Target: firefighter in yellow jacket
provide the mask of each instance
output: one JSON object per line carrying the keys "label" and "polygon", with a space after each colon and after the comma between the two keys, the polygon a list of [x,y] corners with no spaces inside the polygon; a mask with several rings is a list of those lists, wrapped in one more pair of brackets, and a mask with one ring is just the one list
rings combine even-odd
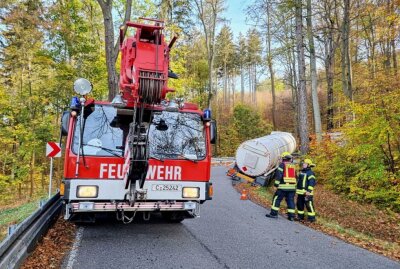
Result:
{"label": "firefighter in yellow jacket", "polygon": [[284,152],[281,157],[282,157],[282,161],[278,167],[275,175],[275,179],[274,186],[277,188],[273,198],[271,210],[270,214],[266,214],[266,217],[273,218],[277,218],[280,205],[281,202],[285,197],[287,205],[288,218],[290,221],[294,221],[295,209],[295,205],[294,200],[296,188],[296,171],[295,166],[292,161],[293,158],[289,152]]}
{"label": "firefighter in yellow jacket", "polygon": [[305,210],[305,206],[307,210],[307,217],[308,221],[314,222],[316,213],[315,212],[313,200],[314,188],[316,184],[316,180],[315,175],[311,168],[316,166],[310,159],[305,159],[302,165],[302,169],[299,174],[299,178],[298,179],[296,192],[297,196],[297,214],[299,220],[304,220]]}

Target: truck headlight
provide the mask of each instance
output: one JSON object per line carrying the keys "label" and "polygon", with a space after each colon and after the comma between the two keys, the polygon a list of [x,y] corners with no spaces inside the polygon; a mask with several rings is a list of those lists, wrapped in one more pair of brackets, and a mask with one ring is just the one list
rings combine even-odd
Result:
{"label": "truck headlight", "polygon": [[182,192],[182,197],[185,198],[199,198],[200,194],[200,188],[196,187],[183,187]]}
{"label": "truck headlight", "polygon": [[98,195],[98,186],[86,186],[80,185],[78,186],[77,187],[77,195],[75,195],[79,198],[96,198]]}

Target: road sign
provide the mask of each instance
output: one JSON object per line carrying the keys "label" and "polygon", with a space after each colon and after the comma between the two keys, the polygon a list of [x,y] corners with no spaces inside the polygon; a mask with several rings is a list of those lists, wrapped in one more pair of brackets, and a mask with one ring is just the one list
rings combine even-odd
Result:
{"label": "road sign", "polygon": [[52,158],[57,157],[61,157],[61,150],[60,143],[52,142],[48,142],[46,145],[46,156]]}

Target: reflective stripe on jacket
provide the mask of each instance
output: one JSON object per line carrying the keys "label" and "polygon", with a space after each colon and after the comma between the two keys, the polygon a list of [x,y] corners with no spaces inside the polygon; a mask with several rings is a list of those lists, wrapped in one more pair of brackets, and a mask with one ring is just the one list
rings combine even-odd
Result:
{"label": "reflective stripe on jacket", "polygon": [[274,186],[281,190],[288,191],[295,191],[296,189],[296,184],[295,182],[291,183],[286,183],[284,179],[284,176],[285,162],[281,162],[276,171],[275,177]]}
{"label": "reflective stripe on jacket", "polygon": [[315,174],[314,173],[310,168],[308,168],[301,170],[301,171],[298,178],[297,185],[296,193],[300,195],[304,195],[307,191],[308,193],[309,191],[310,195],[313,195],[313,191],[316,184]]}

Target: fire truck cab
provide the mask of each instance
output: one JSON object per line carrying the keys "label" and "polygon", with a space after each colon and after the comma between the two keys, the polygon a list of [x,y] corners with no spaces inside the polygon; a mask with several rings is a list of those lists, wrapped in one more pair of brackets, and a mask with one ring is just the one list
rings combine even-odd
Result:
{"label": "fire truck cab", "polygon": [[[215,142],[216,136],[216,130],[215,123],[208,118],[194,104],[165,101],[158,105],[144,107],[143,119],[148,135],[147,151],[149,164],[144,184],[134,201],[128,199],[129,193],[129,183],[124,176],[129,168],[129,162],[126,156],[128,148],[127,141],[130,125],[133,120],[133,110],[114,107],[111,103],[88,100],[83,103],[83,109],[72,107],[71,111],[64,113],[62,124],[62,133],[66,135],[64,169],[64,177],[61,190],[65,204],[65,219],[83,221],[87,220],[92,221],[96,213],[107,212],[115,212],[120,220],[128,223],[138,211],[142,212],[145,219],[150,217],[150,212],[159,212],[169,221],[178,222],[184,219],[199,216],[200,204],[211,199],[213,191],[210,181],[211,144]],[[131,183],[138,185],[139,181]]]}

